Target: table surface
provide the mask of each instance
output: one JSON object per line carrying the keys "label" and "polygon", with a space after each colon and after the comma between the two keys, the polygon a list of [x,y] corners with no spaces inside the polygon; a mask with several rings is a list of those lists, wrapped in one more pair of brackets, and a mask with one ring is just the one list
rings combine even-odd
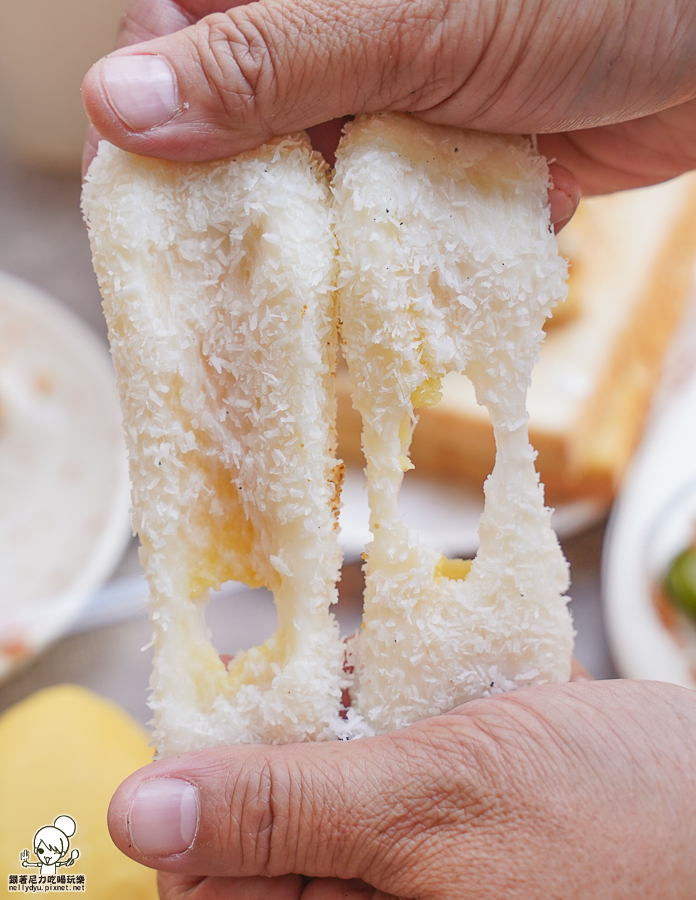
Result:
{"label": "table surface", "polygon": [[[0,269],[30,281],[64,302],[106,341],[106,327],[102,318],[98,289],[91,265],[89,246],[79,210],[80,181],[78,173],[51,173],[26,169],[3,156],[0,149]],[[149,720],[146,697],[151,660],[150,652],[141,650],[149,641],[149,625],[143,615],[124,622],[65,637],[25,668],[0,685],[0,711],[40,688],[66,682],[81,684],[115,700],[142,722]],[[577,632],[576,655],[595,678],[617,677],[604,630],[600,584],[600,571],[604,524],[562,542],[572,570],[571,607]],[[359,620],[360,573],[356,564],[346,570],[337,614],[346,632]],[[229,607],[212,610],[213,630],[223,635],[226,628],[236,628],[235,640],[254,642],[264,639],[268,634],[240,633],[233,600]],[[134,569],[134,550],[131,546],[120,570]],[[272,611],[264,613],[267,622]]]}

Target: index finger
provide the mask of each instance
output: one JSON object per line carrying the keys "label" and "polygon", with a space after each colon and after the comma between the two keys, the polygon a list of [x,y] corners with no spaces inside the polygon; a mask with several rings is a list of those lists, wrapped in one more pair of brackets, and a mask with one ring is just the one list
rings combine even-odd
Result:
{"label": "index finger", "polygon": [[244,5],[245,0],[179,0],[131,0],[120,26],[116,42],[115,49],[120,48],[169,34],[195,23],[199,19],[214,12],[224,12],[233,7]]}
{"label": "index finger", "polygon": [[570,682],[577,682],[592,681],[594,680],[592,676],[580,661],[573,655],[571,663],[571,675]]}

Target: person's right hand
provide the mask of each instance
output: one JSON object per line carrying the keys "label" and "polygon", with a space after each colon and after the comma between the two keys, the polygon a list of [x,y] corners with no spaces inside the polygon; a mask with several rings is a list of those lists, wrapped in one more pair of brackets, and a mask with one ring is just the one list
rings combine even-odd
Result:
{"label": "person's right hand", "polygon": [[696,165],[696,4],[687,0],[587,0],[572,3],[567,0],[448,0],[264,0],[246,5],[225,0],[134,0],[122,28],[119,50],[97,63],[84,79],[83,96],[87,113],[101,135],[119,146],[141,154],[188,161],[224,157],[258,145],[271,136],[298,130],[346,115],[383,110],[405,110],[433,122],[491,131],[540,134],[539,149],[574,173],[585,193],[608,191],[667,179]]}
{"label": "person's right hand", "polygon": [[379,737],[343,743],[220,747],[156,762],[134,774],[118,789],[109,811],[109,825],[116,845],[135,860],[162,870],[160,882],[163,900],[384,900],[384,895],[421,900],[693,900],[696,882],[696,765],[696,693],[664,684],[612,681],[535,687],[468,703],[452,712]]}

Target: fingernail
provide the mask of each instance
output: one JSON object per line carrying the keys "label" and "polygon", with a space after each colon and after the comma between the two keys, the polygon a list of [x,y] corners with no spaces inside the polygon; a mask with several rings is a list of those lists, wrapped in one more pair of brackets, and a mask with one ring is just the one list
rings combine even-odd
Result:
{"label": "fingernail", "polygon": [[109,56],[101,62],[101,80],[109,101],[116,114],[133,131],[144,131],[170,121],[177,111],[178,98],[174,73],[166,61],[159,56]]}
{"label": "fingernail", "polygon": [[557,231],[570,220],[575,210],[576,204],[573,198],[563,190],[553,188],[549,193],[549,198],[551,221]]}
{"label": "fingernail", "polygon": [[184,852],[193,842],[199,822],[199,803],[197,788],[188,781],[172,778],[153,778],[142,783],[131,801],[128,819],[131,842],[142,855],[152,857],[163,857]]}

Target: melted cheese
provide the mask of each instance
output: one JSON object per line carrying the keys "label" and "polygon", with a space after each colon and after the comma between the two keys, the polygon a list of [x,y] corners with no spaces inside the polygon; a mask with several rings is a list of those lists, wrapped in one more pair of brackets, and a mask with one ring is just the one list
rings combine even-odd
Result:
{"label": "melted cheese", "polygon": [[435,567],[435,578],[438,579],[444,578],[461,581],[465,580],[471,570],[472,560],[468,559],[452,559],[442,556]]}

